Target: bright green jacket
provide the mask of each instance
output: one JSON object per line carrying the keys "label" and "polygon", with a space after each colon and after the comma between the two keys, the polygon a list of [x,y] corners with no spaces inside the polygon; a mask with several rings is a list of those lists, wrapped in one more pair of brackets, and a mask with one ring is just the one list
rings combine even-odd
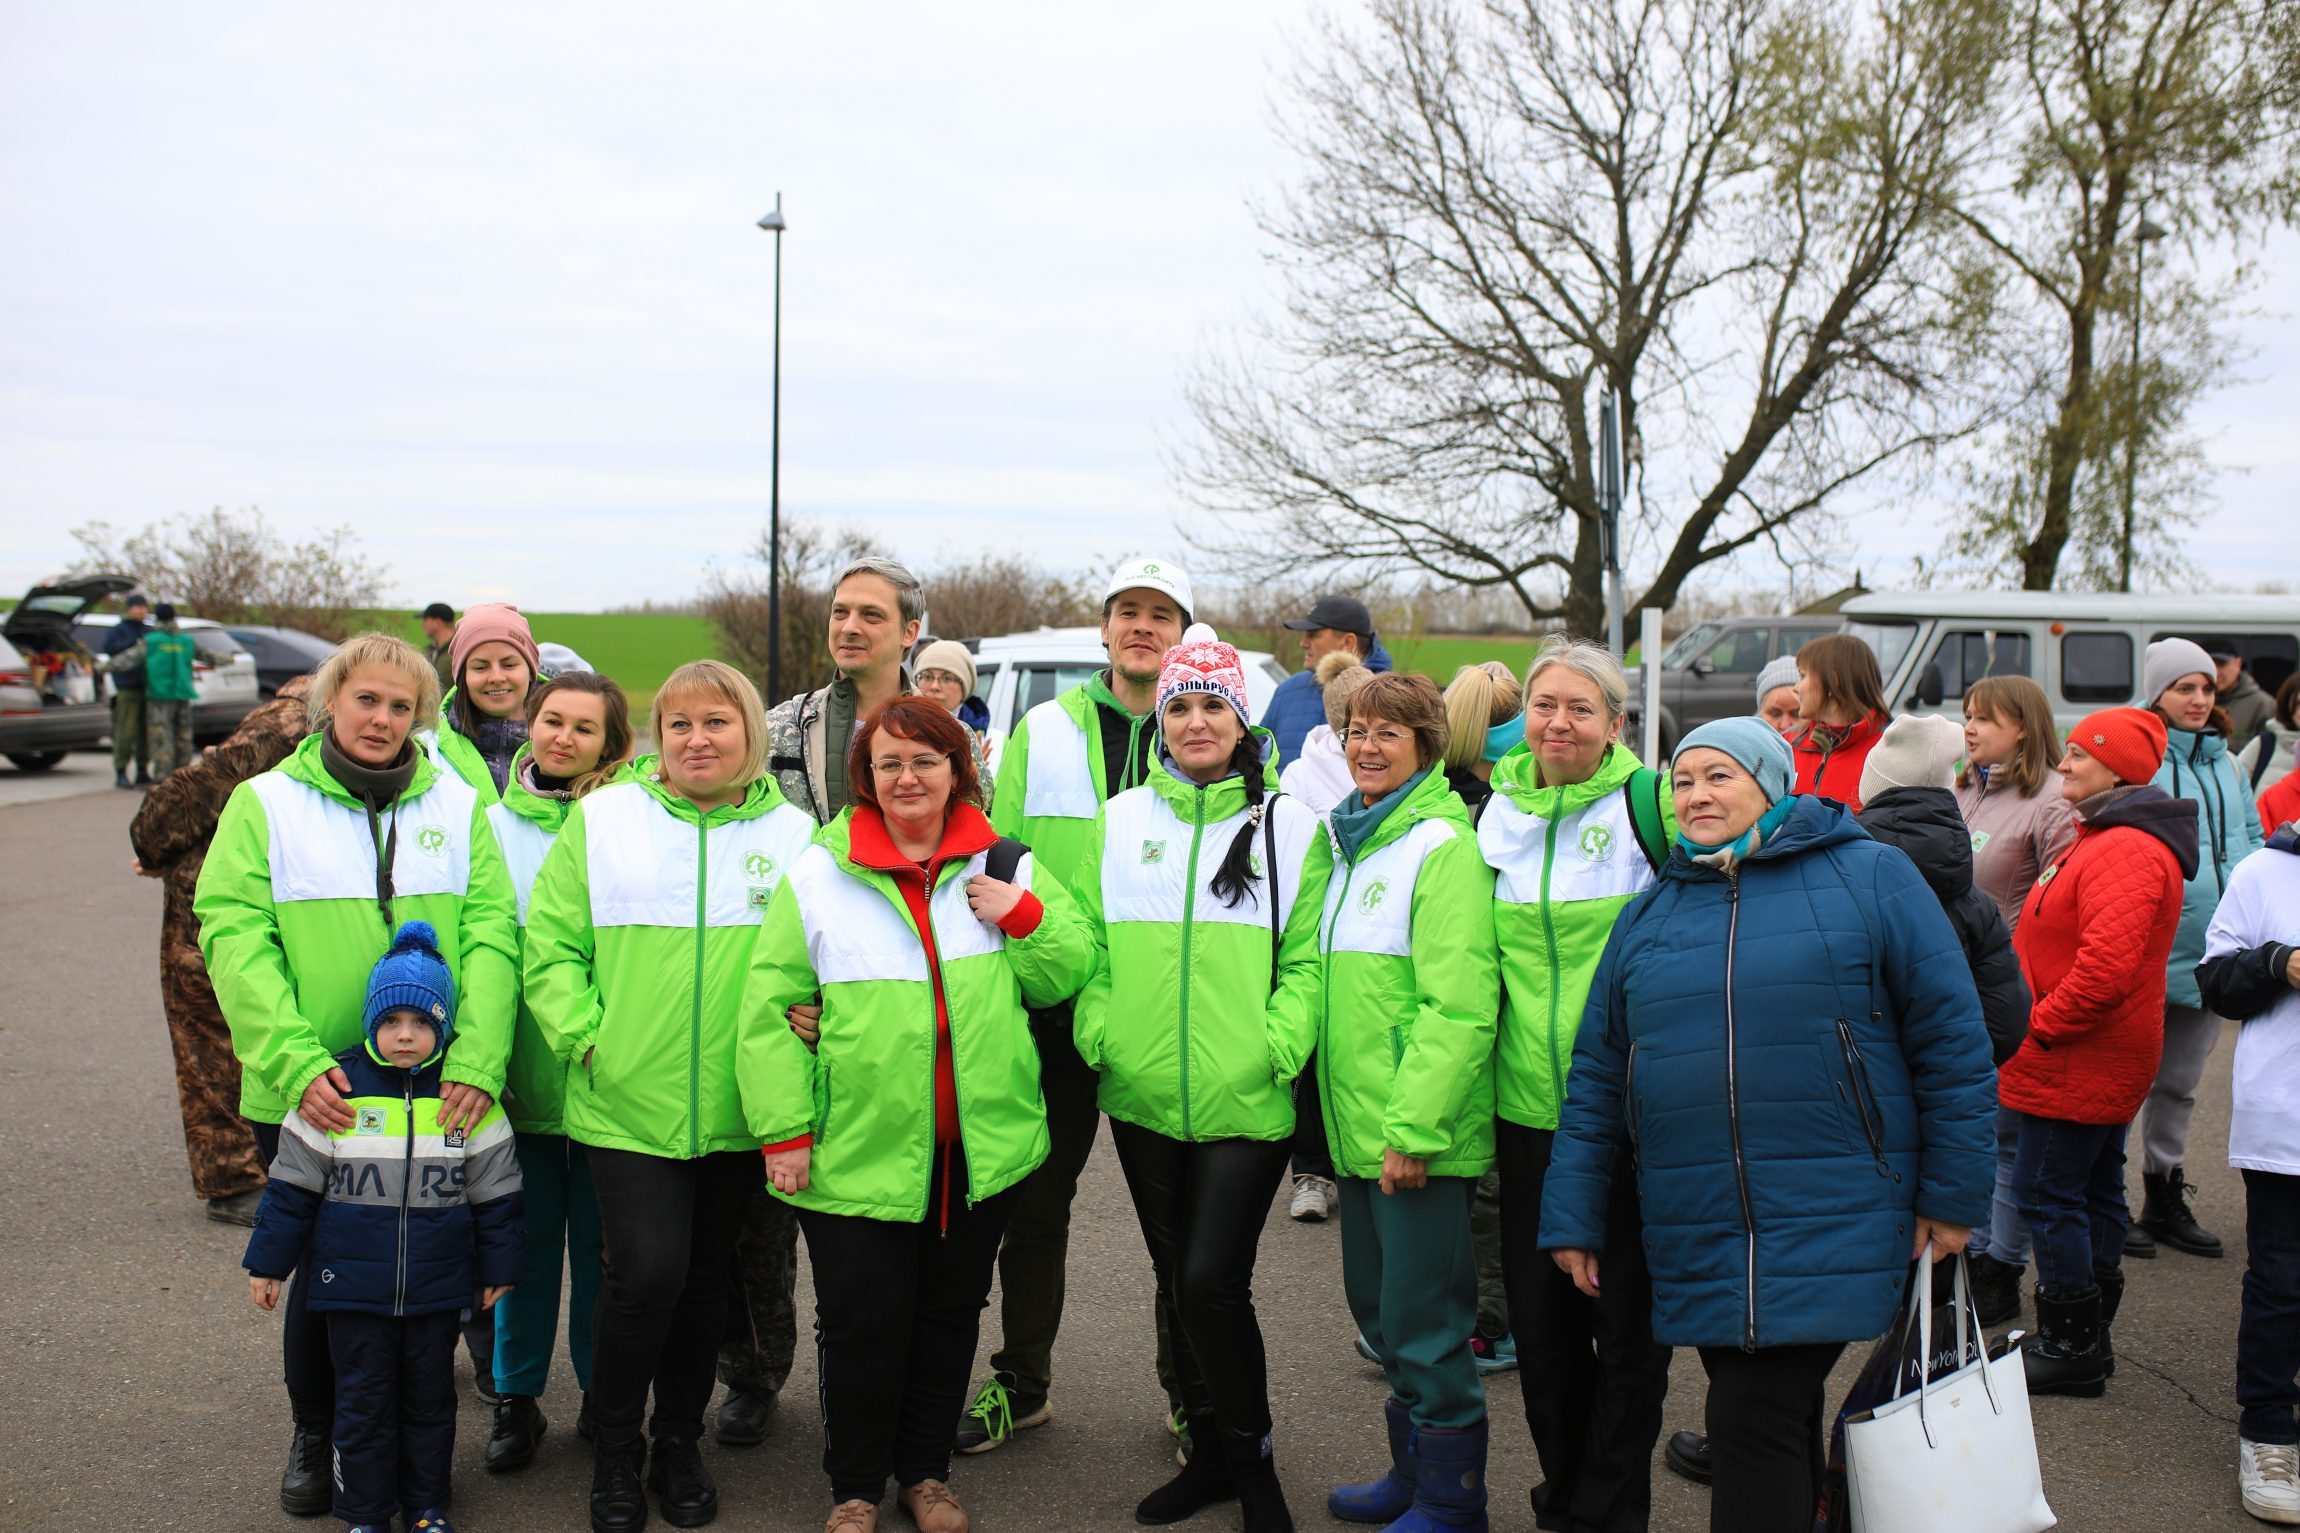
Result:
{"label": "bright green jacket", "polygon": [[[485,810],[508,869],[516,898],[523,959],[529,900],[533,883],[570,810],[572,801],[539,796],[521,783],[521,771],[530,759],[530,748],[523,744],[514,759],[503,798]],[[525,1133],[562,1135],[567,1065],[553,1053],[523,996],[517,1008],[503,1107],[514,1130]]]}
{"label": "bright green jacket", "polygon": [[148,629],[141,642],[147,695],[156,700],[192,700],[196,698],[195,667],[199,654],[192,635],[171,624]]}
{"label": "bright green jacket", "polygon": [[[1334,1165],[1343,1177],[1378,1178],[1385,1148],[1426,1160],[1432,1175],[1479,1176],[1494,1165],[1494,1055],[1499,989],[1493,908],[1493,876],[1478,851],[1465,807],[1439,770],[1428,773],[1387,812],[1354,852],[1330,828],[1311,851],[1310,877],[1327,881],[1320,930],[1323,982],[1316,1044],[1326,1130]],[[1343,808],[1360,803],[1352,792]]]}
{"label": "bright green jacket", "polygon": [[[892,875],[852,860],[850,809],[823,829],[778,890],[754,951],[744,1001],[737,1075],[753,1141],[773,1145],[812,1135],[808,1188],[779,1196],[800,1208],[914,1224],[928,1218],[935,1142],[936,999],[924,944]],[[1024,858],[1014,881],[1039,896],[1044,916],[1028,936],[1016,940],[971,913],[965,884],[985,863],[980,852],[942,863],[928,905],[946,1010],[970,1205],[1016,1184],[1045,1159],[1049,1144],[1037,1051],[1024,1005],[1048,1007],[1070,998],[1089,976],[1094,957],[1091,933],[1060,882]],[[811,1052],[787,1026],[785,1011],[821,993],[820,1044]],[[987,842],[991,829],[978,817],[973,823]]]}
{"label": "bright green jacket", "polygon": [[[996,788],[990,818],[998,833],[1025,842],[1044,866],[1077,890],[1078,877],[1098,836],[1097,813],[1110,796],[1101,731],[1115,726],[1103,705],[1125,711],[1099,672],[1089,680],[1026,712],[1000,750]],[[1133,722],[1129,760],[1139,759],[1141,733],[1159,729],[1156,717],[1147,714]]]}
{"label": "bright green jacket", "polygon": [[[1274,937],[1267,869],[1233,908],[1211,890],[1211,881],[1247,817],[1243,781],[1235,777],[1203,787],[1179,778],[1161,757],[1148,783],[1111,799],[1073,890],[1096,932],[1097,970],[1077,1000],[1074,1031],[1080,1055],[1101,1072],[1100,1107],[1111,1116],[1180,1140],[1285,1139],[1295,1123],[1290,1088],[1313,1046],[1319,1003],[1318,918],[1325,884],[1309,853],[1322,830],[1316,815],[1289,797],[1269,794],[1278,863],[1278,933]],[[1266,864],[1264,830],[1255,830],[1254,858]],[[1272,985],[1273,945],[1277,952],[1277,985]]]}
{"label": "bright green jacket", "polygon": [[427,738],[437,758],[473,787],[484,804],[494,804],[500,797],[485,759],[474,742],[455,729],[451,721],[457,690],[450,688],[441,701],[438,729]]}
{"label": "bright green jacket", "polygon": [[752,946],[777,886],[816,832],[812,819],[784,801],[770,776],[753,783],[742,801],[704,813],[657,781],[658,758],[649,756],[572,807],[535,880],[528,904],[524,957],[525,1000],[543,1039],[568,1070],[563,1121],[565,1134],[585,1144],[671,1158],[757,1148],[762,1142],[746,1128],[736,1083],[736,1034]]}
{"label": "bright green jacket", "polygon": [[1627,747],[1613,743],[1589,782],[1561,787],[1539,786],[1537,762],[1523,742],[1495,764],[1493,792],[1478,823],[1478,842],[1485,861],[1495,872],[1495,917],[1503,985],[1497,1060],[1498,1116],[1523,1126],[1557,1129],[1576,1037],[1592,979],[1619,911],[1655,881],[1654,865],[1640,841],[1628,794],[1633,788],[1659,809],[1662,858],[1675,831],[1673,802],[1664,779],[1643,771]]}
{"label": "bright green jacket", "polygon": [[379,905],[376,873],[379,847],[364,806],[321,765],[321,735],[313,734],[283,763],[235,787],[219,821],[194,897],[201,949],[242,1068],[241,1113],[253,1122],[279,1123],[341,1051],[361,1046],[368,978],[399,922],[422,920],[432,924],[458,987],[456,1043],[442,1078],[502,1094],[518,986],[515,900],[505,867],[476,795],[419,751],[410,785],[382,820],[382,835],[395,846],[389,915]]}

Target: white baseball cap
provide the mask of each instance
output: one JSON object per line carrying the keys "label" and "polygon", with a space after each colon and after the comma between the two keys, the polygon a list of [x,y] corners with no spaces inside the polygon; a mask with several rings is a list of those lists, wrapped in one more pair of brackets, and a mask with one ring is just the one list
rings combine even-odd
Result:
{"label": "white baseball cap", "polygon": [[1194,603],[1188,577],[1179,567],[1168,561],[1150,558],[1129,561],[1120,565],[1114,572],[1106,589],[1104,600],[1106,604],[1125,591],[1137,589],[1152,589],[1168,595],[1182,608],[1186,622],[1194,611]]}

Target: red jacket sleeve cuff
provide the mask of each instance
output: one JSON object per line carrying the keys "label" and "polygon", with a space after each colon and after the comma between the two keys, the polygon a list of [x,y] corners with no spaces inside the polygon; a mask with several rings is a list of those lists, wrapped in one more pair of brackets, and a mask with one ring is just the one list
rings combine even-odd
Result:
{"label": "red jacket sleeve cuff", "polygon": [[812,1137],[811,1132],[781,1143],[767,1145],[762,1148],[761,1154],[771,1154],[804,1147],[811,1147]]}
{"label": "red jacket sleeve cuff", "polygon": [[996,923],[1008,937],[1019,940],[1029,937],[1041,924],[1044,914],[1043,904],[1034,893],[1026,890],[1022,892],[1016,904]]}

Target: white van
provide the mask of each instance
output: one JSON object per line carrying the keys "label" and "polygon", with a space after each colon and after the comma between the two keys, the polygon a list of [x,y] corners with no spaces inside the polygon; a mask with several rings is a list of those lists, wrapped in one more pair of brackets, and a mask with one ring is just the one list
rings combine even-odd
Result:
{"label": "white van", "polygon": [[[1011,734],[1016,721],[1032,707],[1080,684],[1109,664],[1098,629],[1090,627],[1054,628],[964,641],[976,656],[977,693],[988,709],[992,729]],[[1276,687],[1288,672],[1265,652],[1243,651],[1240,656],[1255,719],[1262,716]]]}
{"label": "white van", "polygon": [[[2272,695],[2300,664],[2300,596],[2174,595],[2096,593],[1917,591],[1868,593],[1844,603],[1845,631],[1865,640],[1878,656],[1889,706],[1897,713],[1943,713],[1961,719],[1963,695],[1973,683],[1989,675],[2025,675],[2043,687],[2063,731],[2097,708],[2120,705],[2144,706],[2142,670],[2146,645],[2169,636],[2189,637],[2211,649],[2225,643],[2241,655],[2258,684]],[[2292,742],[2281,740],[2278,754],[2288,760]]]}

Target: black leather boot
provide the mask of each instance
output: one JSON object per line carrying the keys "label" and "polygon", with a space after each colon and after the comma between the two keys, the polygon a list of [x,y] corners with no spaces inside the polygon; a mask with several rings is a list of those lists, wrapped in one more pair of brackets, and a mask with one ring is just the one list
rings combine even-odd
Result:
{"label": "black leather boot", "polygon": [[1232,1466],[1217,1446],[1221,1439],[1212,1417],[1192,1414],[1187,1422],[1193,1450],[1177,1475],[1142,1499],[1135,1510],[1136,1523],[1146,1526],[1162,1526],[1187,1519],[1208,1506],[1237,1497],[1239,1493]]}
{"label": "black leather boot", "polygon": [[2101,1355],[2101,1290],[2096,1286],[2057,1294],[2041,1288],[2035,1294],[2040,1332],[2021,1342],[2028,1394],[2033,1395],[2055,1394],[2092,1398],[2104,1395],[2106,1376]]}
{"label": "black leather boot", "polygon": [[2095,1272],[2095,1282],[2101,1293],[2101,1309],[2099,1350],[2102,1358],[2104,1378],[2114,1376],[2116,1368],[2111,1329],[2125,1292],[2125,1276],[2119,1271]]}
{"label": "black leather boot", "polygon": [[1243,1533],[1295,1533],[1295,1525],[1276,1474],[1269,1436],[1244,1437],[1225,1432],[1221,1439],[1222,1456],[1227,1462],[1236,1485],[1242,1514]]}
{"label": "black leather boot", "polygon": [[485,1468],[492,1473],[505,1473],[525,1468],[534,1458],[549,1423],[534,1398],[504,1394],[495,1405],[492,1431],[485,1448]]}
{"label": "black leather boot", "polygon": [[2026,1266],[2016,1266],[1985,1253],[1969,1257],[1970,1296],[1979,1321],[1984,1326],[1996,1326],[2017,1317],[2021,1311],[2020,1282]]}
{"label": "black leather boot", "polygon": [[1668,1440],[1665,1449],[1665,1462],[1672,1471],[1693,1482],[1706,1485],[1711,1483],[1712,1475],[1709,1441],[1704,1433],[1686,1430],[1673,1433]]}
{"label": "black leather boot", "polygon": [[644,1441],[634,1428],[615,1433],[599,1432],[594,1441],[594,1473],[589,1506],[591,1526],[595,1533],[635,1533],[646,1526],[648,1517],[642,1472],[645,1450]]}
{"label": "black leather boot", "polygon": [[658,1496],[664,1521],[676,1527],[698,1527],[713,1521],[717,1511],[716,1483],[703,1465],[696,1438],[658,1436],[653,1443],[653,1458],[647,1476],[647,1487]]}
{"label": "black leather boot", "polygon": [[301,1517],[314,1517],[326,1514],[332,1509],[331,1421],[318,1417],[298,1415],[294,1423],[290,1451],[280,1485],[280,1504],[288,1514]]}
{"label": "black leather boot", "polygon": [[2185,1181],[2182,1167],[2175,1166],[2163,1173],[2143,1173],[2144,1205],[2139,1223],[2156,1241],[2188,1254],[2206,1258],[2219,1258],[2225,1253],[2221,1239],[2197,1222],[2186,1198],[2194,1186]]}
{"label": "black leather boot", "polygon": [[756,1446],[764,1442],[770,1420],[778,1404],[775,1391],[730,1386],[712,1417],[712,1430],[715,1441],[722,1446],[737,1447]]}

